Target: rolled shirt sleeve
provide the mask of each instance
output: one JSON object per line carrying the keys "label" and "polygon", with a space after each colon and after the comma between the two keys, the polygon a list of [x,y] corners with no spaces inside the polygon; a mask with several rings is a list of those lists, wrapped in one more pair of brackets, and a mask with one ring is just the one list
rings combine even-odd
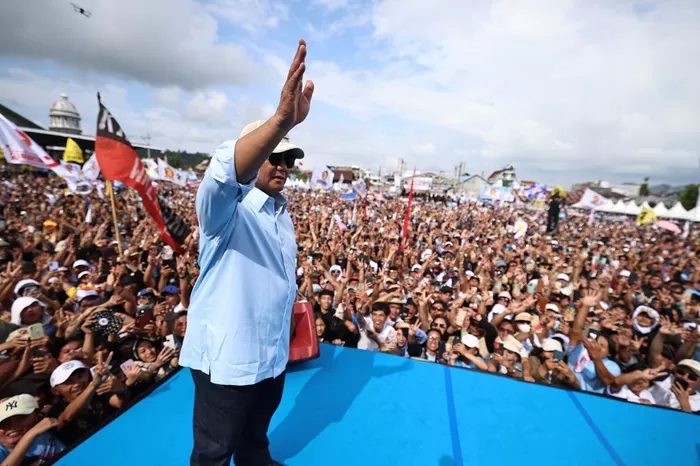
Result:
{"label": "rolled shirt sleeve", "polygon": [[235,216],[239,203],[243,197],[243,191],[252,188],[257,180],[257,176],[247,184],[240,184],[237,180],[237,175],[235,165],[235,149],[237,140],[230,140],[223,143],[215,150],[208,168],[198,189],[196,200],[196,209],[198,214],[199,228],[202,234],[208,237],[216,236],[227,223]]}

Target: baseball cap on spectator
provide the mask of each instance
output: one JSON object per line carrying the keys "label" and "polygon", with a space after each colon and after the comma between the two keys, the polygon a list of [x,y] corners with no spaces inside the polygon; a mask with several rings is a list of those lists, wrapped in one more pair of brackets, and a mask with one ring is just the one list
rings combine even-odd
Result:
{"label": "baseball cap on spectator", "polygon": [[514,320],[517,322],[531,322],[533,318],[532,314],[531,314],[527,312],[522,312],[516,315]]}
{"label": "baseball cap on spectator", "polygon": [[572,293],[572,289],[569,287],[564,287],[566,288],[562,288],[559,292],[561,296],[562,295],[566,297],[570,297]]}
{"label": "baseball cap on spectator", "polygon": [[562,333],[555,333],[549,338],[559,341],[562,345],[563,349],[565,350],[568,348],[570,340],[568,336]]}
{"label": "baseball cap on spectator", "polygon": [[90,275],[90,272],[88,271],[83,271],[79,273],[77,277],[78,277],[79,280],[82,279],[82,278]]}
{"label": "baseball cap on spectator", "polygon": [[137,293],[137,298],[139,298],[147,296],[155,296],[155,292],[152,289],[148,288],[144,288]]}
{"label": "baseball cap on spectator", "polygon": [[86,260],[82,259],[80,259],[73,262],[72,267],[74,269],[81,267],[91,268],[91,264]]}
{"label": "baseball cap on spectator", "polygon": [[700,362],[692,359],[685,359],[680,361],[677,365],[679,367],[684,367],[690,370],[696,374],[696,376],[700,377]]}
{"label": "baseball cap on spectator", "polygon": [[624,277],[625,277],[629,278],[631,274],[630,271],[627,270],[623,270],[619,272],[619,276]]}
{"label": "baseball cap on spectator", "polygon": [[161,290],[161,295],[178,295],[180,294],[179,290],[176,286],[172,285],[167,285],[169,286],[164,287],[162,291]]}
{"label": "baseball cap on spectator", "polygon": [[545,307],[545,311],[546,310],[552,311],[558,314],[560,314],[560,310],[558,306],[556,304],[552,303],[548,303]]}
{"label": "baseball cap on spectator", "polygon": [[418,264],[414,264],[411,268],[412,273],[413,272],[417,272],[420,271],[422,267]]}
{"label": "baseball cap on spectator", "polygon": [[329,269],[329,273],[342,273],[342,268],[339,266],[341,265],[333,264]]}
{"label": "baseball cap on spectator", "polygon": [[496,267],[506,267],[507,265],[508,264],[504,261],[506,260],[499,260],[496,265]]}
{"label": "baseball cap on spectator", "polygon": [[421,255],[421,262],[424,262],[429,259],[432,254],[433,254],[433,250],[429,248],[428,247]]}
{"label": "baseball cap on spectator", "polygon": [[0,423],[14,416],[27,415],[31,414],[38,409],[38,404],[36,399],[33,395],[27,394],[20,394],[4,400],[0,409]]}
{"label": "baseball cap on spectator", "polygon": [[[298,146],[291,143],[288,135],[285,135],[277,146],[273,149],[272,153],[279,153],[294,152],[295,158],[300,159],[304,158],[304,151]],[[242,129],[240,137],[241,138],[262,126],[266,122],[263,120],[257,120],[248,124]]]}
{"label": "baseball cap on spectator", "polygon": [[25,279],[21,280],[15,285],[14,290],[15,295],[19,296],[26,291],[27,288],[38,288],[41,286],[40,283],[35,280],[31,279]]}
{"label": "baseball cap on spectator", "polygon": [[50,377],[50,383],[51,389],[66,382],[71,375],[77,370],[89,369],[83,362],[76,360],[72,360],[58,366],[52,373]]}
{"label": "baseball cap on spectator", "polygon": [[558,351],[563,352],[563,348],[562,343],[555,339],[551,338],[547,338],[543,340],[541,347],[543,351],[551,352]]}
{"label": "baseball cap on spectator", "polygon": [[89,289],[91,290],[81,290],[83,289],[76,291],[76,299],[78,303],[79,303],[86,298],[98,297],[99,293],[95,290]]}
{"label": "baseball cap on spectator", "polygon": [[570,278],[567,274],[561,273],[557,275],[556,280],[559,280],[567,282],[567,283],[570,282]]}
{"label": "baseball cap on spectator", "polygon": [[479,339],[475,336],[471,334],[465,334],[467,335],[462,335],[462,343],[468,348],[478,348],[479,346]]}

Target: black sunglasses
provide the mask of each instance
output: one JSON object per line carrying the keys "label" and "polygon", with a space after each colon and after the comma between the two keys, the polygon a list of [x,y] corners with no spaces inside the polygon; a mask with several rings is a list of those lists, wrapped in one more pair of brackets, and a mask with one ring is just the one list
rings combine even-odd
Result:
{"label": "black sunglasses", "polygon": [[273,153],[267,158],[271,165],[277,166],[284,160],[285,164],[287,168],[291,168],[294,166],[296,158],[294,151],[286,151],[288,152],[277,153]]}
{"label": "black sunglasses", "polygon": [[682,376],[683,375],[691,381],[694,382],[698,381],[700,378],[697,374],[687,369],[683,368],[678,368],[676,371],[677,374]]}

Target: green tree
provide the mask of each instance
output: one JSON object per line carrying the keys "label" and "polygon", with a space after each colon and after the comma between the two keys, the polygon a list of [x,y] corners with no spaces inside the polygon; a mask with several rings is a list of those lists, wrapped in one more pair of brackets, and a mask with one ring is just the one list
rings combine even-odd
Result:
{"label": "green tree", "polygon": [[301,170],[299,167],[295,165],[292,169],[291,172],[296,178],[302,181],[307,181],[309,178],[309,173]]}
{"label": "green tree", "polygon": [[700,184],[692,184],[686,186],[681,192],[679,196],[679,200],[684,208],[687,210],[690,210],[696,206],[698,197],[698,191],[700,187]]}
{"label": "green tree", "polygon": [[639,196],[641,197],[645,197],[649,195],[649,177],[644,177],[644,182],[640,185],[639,190]]}

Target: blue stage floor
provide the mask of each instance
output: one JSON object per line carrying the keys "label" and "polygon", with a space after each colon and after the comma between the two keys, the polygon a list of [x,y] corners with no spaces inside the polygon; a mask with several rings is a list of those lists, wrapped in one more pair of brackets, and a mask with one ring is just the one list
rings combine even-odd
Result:
{"label": "blue stage floor", "polygon": [[[272,422],[270,435],[272,456],[290,466],[395,465],[449,466],[454,465],[596,465],[641,465],[695,466],[700,464],[700,417],[519,382],[492,375],[403,359],[396,357],[322,345],[320,358],[292,368],[288,375],[283,401]],[[59,461],[58,465],[187,465],[192,444],[193,383],[188,370],[183,370],[165,384]]]}

